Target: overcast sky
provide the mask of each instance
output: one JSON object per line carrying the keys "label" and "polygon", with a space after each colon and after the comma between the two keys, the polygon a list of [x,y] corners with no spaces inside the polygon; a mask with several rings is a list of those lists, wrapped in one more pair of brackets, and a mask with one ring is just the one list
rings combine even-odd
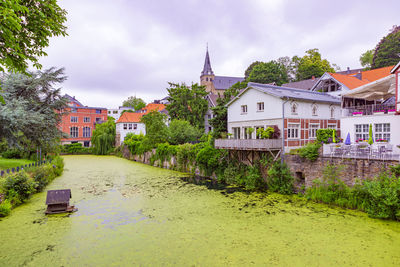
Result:
{"label": "overcast sky", "polygon": [[68,37],[53,38],[47,50],[48,56],[40,60],[45,68],[53,66],[66,68],[68,79],[62,86],[63,92],[75,97],[85,105],[114,108],[122,104],[123,100],[132,94],[142,98],[147,102],[165,97],[167,93],[168,82],[199,82],[199,76],[203,66],[207,42],[208,44],[212,67],[216,75],[229,76],[243,76],[246,68],[254,61],[268,61],[284,56],[303,55],[306,50],[318,47],[323,57],[336,64],[343,69],[360,67],[359,60],[360,54],[375,47],[379,40],[389,32],[393,25],[399,24],[400,1],[342,0],[331,1],[313,0],[304,1],[274,0],[158,0],[61,0],[58,4],[68,12]]}

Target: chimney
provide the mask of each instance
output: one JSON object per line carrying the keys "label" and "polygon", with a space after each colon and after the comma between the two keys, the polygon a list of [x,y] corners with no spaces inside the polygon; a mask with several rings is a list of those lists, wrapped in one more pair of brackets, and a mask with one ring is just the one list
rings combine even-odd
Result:
{"label": "chimney", "polygon": [[346,74],[350,74],[350,68],[348,66],[347,69]]}
{"label": "chimney", "polygon": [[310,79],[315,80],[315,76],[311,76],[313,77]]}
{"label": "chimney", "polygon": [[362,75],[361,71],[357,71],[359,72],[354,76],[360,80],[362,80]]}

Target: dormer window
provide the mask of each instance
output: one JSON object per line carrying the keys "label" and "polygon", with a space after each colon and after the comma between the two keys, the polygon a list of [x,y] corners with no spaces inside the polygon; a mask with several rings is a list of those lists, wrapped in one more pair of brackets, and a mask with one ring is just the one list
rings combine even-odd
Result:
{"label": "dormer window", "polygon": [[296,103],[292,103],[291,108],[291,112],[292,114],[297,115],[297,113],[298,107]]}
{"label": "dormer window", "polygon": [[317,116],[317,113],[318,109],[316,105],[314,104],[311,106],[312,110],[312,116]]}

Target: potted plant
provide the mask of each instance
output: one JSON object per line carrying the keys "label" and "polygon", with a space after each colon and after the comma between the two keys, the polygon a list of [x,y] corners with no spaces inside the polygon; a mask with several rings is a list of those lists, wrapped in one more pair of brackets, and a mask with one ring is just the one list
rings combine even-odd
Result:
{"label": "potted plant", "polygon": [[389,142],[387,140],[383,139],[376,139],[376,142],[383,143]]}
{"label": "potted plant", "polygon": [[389,110],[388,110],[387,114],[395,114],[396,112],[396,110],[395,109],[391,109]]}
{"label": "potted plant", "polygon": [[355,116],[362,116],[363,114],[363,112],[353,112],[352,115]]}

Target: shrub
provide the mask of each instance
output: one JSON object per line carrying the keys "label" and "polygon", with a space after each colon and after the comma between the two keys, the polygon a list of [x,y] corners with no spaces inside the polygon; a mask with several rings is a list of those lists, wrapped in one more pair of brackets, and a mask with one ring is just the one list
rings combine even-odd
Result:
{"label": "shrub", "polygon": [[180,145],[177,152],[177,159],[178,167],[182,170],[187,170],[188,165],[194,160],[194,157],[192,149],[193,149],[193,145],[189,144],[182,144],[184,145]]}
{"label": "shrub", "polygon": [[15,199],[17,203],[18,202],[24,202],[31,194],[35,192],[35,183],[29,176],[25,171],[21,171],[17,173],[16,174],[7,176],[3,186],[4,187],[4,191],[6,195],[6,198],[11,199]]}
{"label": "shrub", "polygon": [[202,170],[203,170],[206,176],[209,176],[220,167],[220,160],[223,156],[221,152],[210,145],[207,145],[198,152],[196,156],[196,162],[200,168]]}
{"label": "shrub", "polygon": [[293,183],[294,179],[289,169],[286,164],[286,163],[281,164],[281,162],[277,161],[272,164],[268,171],[267,183],[269,190],[283,194],[292,194],[294,188]]}
{"label": "shrub", "polygon": [[[333,141],[333,134],[337,135],[335,129],[318,129],[316,133],[316,142],[319,143],[323,143],[327,144],[328,143],[332,143]],[[339,137],[338,139],[340,139]]]}
{"label": "shrub", "polygon": [[309,143],[304,146],[298,149],[299,156],[303,158],[305,158],[311,161],[314,161],[318,159],[319,155],[319,150],[321,146],[321,144],[317,143]]}
{"label": "shrub", "polygon": [[261,175],[260,169],[258,166],[258,164],[253,165],[255,166],[248,166],[247,171],[247,173],[244,180],[244,184],[246,189],[249,190],[261,189],[264,185],[264,182]]}
{"label": "shrub", "polygon": [[161,143],[163,144],[158,144],[155,155],[155,160],[159,160],[162,162],[167,161],[165,160],[170,160],[173,155],[174,157],[177,153],[177,146],[171,145],[170,145],[167,143]]}
{"label": "shrub", "polygon": [[400,177],[400,164],[399,164],[395,166],[390,166],[390,169],[391,173],[397,177]]}
{"label": "shrub", "polygon": [[197,128],[193,126],[187,121],[174,119],[175,120],[172,120],[168,128],[168,139],[169,143],[173,145],[177,145],[196,141],[201,135],[202,133]]}
{"label": "shrub", "polygon": [[23,151],[22,151],[18,149],[9,149],[5,151],[1,154],[3,158],[16,158],[18,159],[23,157]]}
{"label": "shrub", "polygon": [[40,192],[41,191],[57,176],[56,173],[58,173],[57,169],[53,167],[53,166],[49,164],[45,164],[38,167],[32,172],[32,178],[34,179],[35,183],[35,187],[36,191]]}
{"label": "shrub", "polygon": [[5,199],[0,205],[0,217],[4,217],[9,215],[11,211],[12,207],[12,205],[8,199]]}

